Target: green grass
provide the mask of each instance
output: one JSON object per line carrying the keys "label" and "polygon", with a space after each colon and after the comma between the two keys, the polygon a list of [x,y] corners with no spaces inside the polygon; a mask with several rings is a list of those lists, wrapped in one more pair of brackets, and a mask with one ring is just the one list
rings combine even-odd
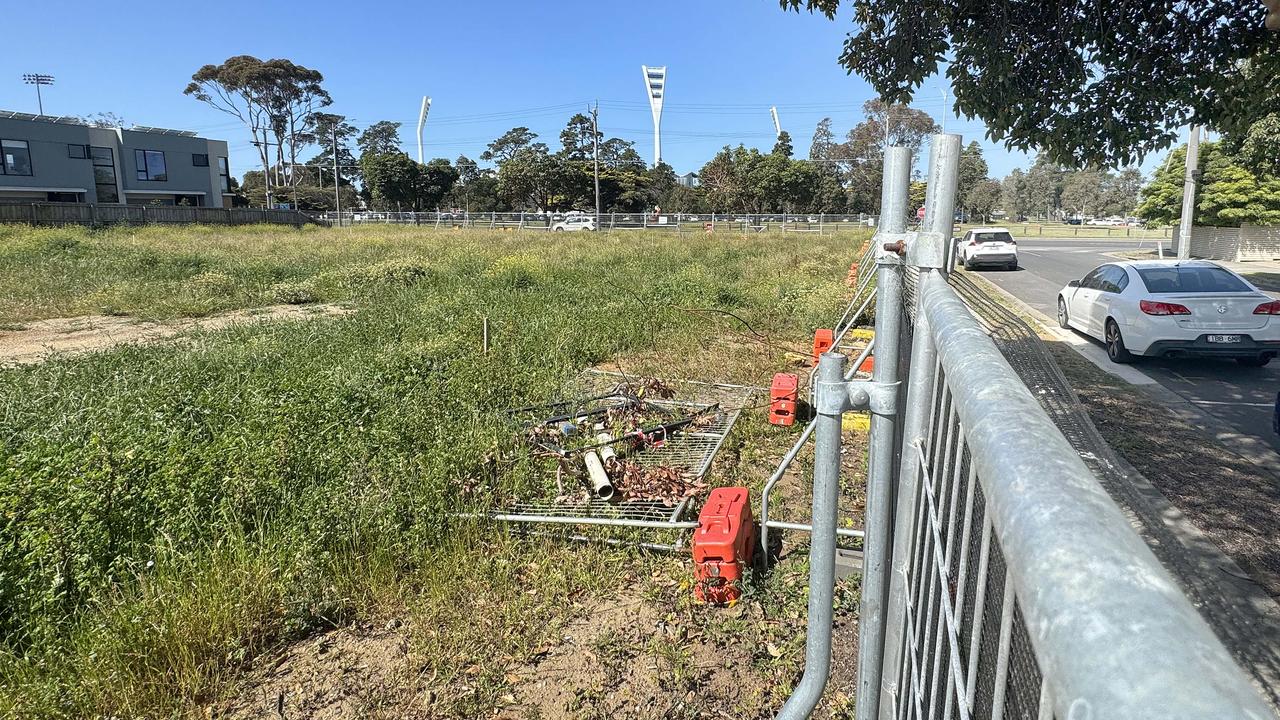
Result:
{"label": "green grass", "polygon": [[[531,234],[411,229],[152,228],[103,232],[0,227],[0,319],[7,321],[102,312],[174,317],[287,300],[348,300],[357,312],[334,318],[241,325],[178,344],[131,347],[0,372],[0,717],[187,716],[220,696],[247,661],[294,636],[400,606],[450,631],[420,638],[425,665],[443,682],[474,663],[490,682],[464,697],[442,698],[443,714],[472,717],[492,711],[499,691],[503,657],[516,661],[549,636],[568,613],[563,598],[609,592],[639,560],[629,553],[517,542],[488,527],[460,525],[451,512],[545,489],[543,476],[513,452],[513,431],[500,409],[546,398],[582,368],[620,357],[635,370],[759,383],[783,364],[783,347],[803,345],[812,328],[830,321],[841,306],[843,274],[855,252],[849,236],[612,234]],[[728,478],[751,482],[768,442],[757,416],[726,446]],[[488,355],[479,353],[480,322],[489,317],[494,345]],[[545,559],[538,573],[513,572],[531,556]],[[751,334],[722,313],[730,311],[752,324]],[[477,597],[505,600],[476,607]]]}

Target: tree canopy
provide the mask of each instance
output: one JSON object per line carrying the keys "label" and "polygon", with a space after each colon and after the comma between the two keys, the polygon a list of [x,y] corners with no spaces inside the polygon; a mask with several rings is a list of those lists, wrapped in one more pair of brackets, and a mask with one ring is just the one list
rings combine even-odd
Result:
{"label": "tree canopy", "polygon": [[[1201,145],[1199,160],[1200,181],[1194,221],[1199,226],[1237,226],[1243,224],[1280,224],[1280,179],[1273,175],[1251,171],[1224,143],[1206,142]],[[1164,224],[1177,224],[1181,214],[1186,149],[1184,145],[1172,151],[1154,175],[1150,183],[1142,189],[1142,202],[1138,208],[1139,216],[1149,221]]]}
{"label": "tree canopy", "polygon": [[[1177,129],[1193,122],[1223,129],[1248,126],[1270,111],[1257,101],[1266,96],[1280,102],[1280,34],[1261,32],[1268,11],[1258,0],[1079,0],[1048,4],[1035,0],[843,0],[852,7],[857,27],[846,40],[838,62],[867,80],[886,101],[903,102],[943,65],[955,94],[954,110],[968,118],[979,117],[987,124],[989,138],[1023,150],[1041,149],[1051,161],[1075,167],[1128,165],[1175,142]],[[842,0],[779,0],[783,9],[816,11],[834,20]]]}

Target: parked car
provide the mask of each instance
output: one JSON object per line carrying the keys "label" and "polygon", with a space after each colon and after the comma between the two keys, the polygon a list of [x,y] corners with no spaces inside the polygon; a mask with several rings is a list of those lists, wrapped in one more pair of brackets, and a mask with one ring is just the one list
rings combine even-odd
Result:
{"label": "parked car", "polygon": [[956,256],[958,261],[964,265],[967,270],[980,266],[1001,266],[1014,271],[1018,266],[1017,245],[1009,230],[1002,227],[983,227],[969,230],[963,237],[957,240],[958,244]]}
{"label": "parked car", "polygon": [[590,215],[569,215],[571,216],[552,224],[552,232],[581,231],[594,231],[595,227],[595,218]]}
{"label": "parked car", "polygon": [[1086,221],[1085,224],[1092,226],[1104,226],[1108,227],[1119,226],[1124,224],[1122,220],[1118,218],[1094,218]]}
{"label": "parked car", "polygon": [[1130,363],[1138,356],[1156,357],[1207,356],[1233,358],[1243,366],[1264,367],[1280,350],[1280,303],[1232,271],[1209,261],[1149,261],[1112,262],[1099,266],[1078,281],[1072,281],[1060,291],[1057,303],[1059,325],[1102,340],[1113,363]]}
{"label": "parked car", "polygon": [[571,215],[551,225],[551,231],[575,231],[588,230],[593,231],[597,229],[595,220],[593,216],[585,215]]}
{"label": "parked car", "polygon": [[1069,217],[1065,219],[1065,224],[1077,226],[1082,225],[1083,221],[1080,217]]}

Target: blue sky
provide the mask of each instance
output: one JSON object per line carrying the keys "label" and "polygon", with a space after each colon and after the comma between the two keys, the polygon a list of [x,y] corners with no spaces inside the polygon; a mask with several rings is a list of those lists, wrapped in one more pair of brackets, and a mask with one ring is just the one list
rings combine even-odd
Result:
{"label": "blue sky", "polygon": [[[652,127],[640,65],[667,65],[669,76],[663,123],[663,156],[679,173],[698,169],[725,143],[771,148],[774,139],[768,108],[775,104],[802,157],[818,120],[829,115],[839,136],[862,119],[860,105],[873,94],[868,85],[835,63],[850,20],[782,12],[775,0],[653,0],[623,3],[576,0],[556,2],[449,2],[281,2],[229,0],[205,6],[138,0],[118,11],[102,12],[102,4],[68,0],[54,14],[42,3],[12,3],[5,11],[6,26],[23,30],[8,33],[0,69],[0,109],[36,112],[34,88],[21,84],[21,73],[40,72],[56,75],[56,86],[45,89],[45,113],[80,115],[112,110],[134,124],[194,130],[230,143],[234,175],[257,164],[245,130],[232,118],[181,94],[195,69],[238,54],[286,58],[321,71],[336,104],[329,110],[349,116],[360,128],[380,120],[401,121],[405,150],[416,155],[414,135],[421,95],[434,98],[425,134],[428,157],[478,156],[488,142],[513,126],[527,125],[554,148],[568,116],[599,99],[603,132],[634,141],[645,160],[652,160]],[[982,142],[995,177],[1030,162],[1026,156],[986,142],[982,123],[947,114],[945,129]],[[915,106],[943,121],[942,79],[932,79],[917,94]]]}

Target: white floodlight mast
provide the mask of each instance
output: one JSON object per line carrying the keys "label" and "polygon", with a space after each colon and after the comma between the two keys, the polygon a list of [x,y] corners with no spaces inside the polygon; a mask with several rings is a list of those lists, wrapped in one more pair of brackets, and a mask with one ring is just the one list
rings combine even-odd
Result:
{"label": "white floodlight mast", "polygon": [[658,67],[642,66],[647,95],[651,109],[654,126],[654,167],[661,163],[661,150],[660,125],[665,89],[667,70],[666,66]]}
{"label": "white floodlight mast", "polygon": [[776,106],[772,106],[770,110],[775,130],[775,135],[780,138],[782,131]]}
{"label": "white floodlight mast", "polygon": [[418,162],[421,164],[425,163],[424,157],[423,138],[423,133],[427,116],[429,112],[431,104],[431,98],[427,96],[423,96],[422,101],[417,129],[417,148]]}

